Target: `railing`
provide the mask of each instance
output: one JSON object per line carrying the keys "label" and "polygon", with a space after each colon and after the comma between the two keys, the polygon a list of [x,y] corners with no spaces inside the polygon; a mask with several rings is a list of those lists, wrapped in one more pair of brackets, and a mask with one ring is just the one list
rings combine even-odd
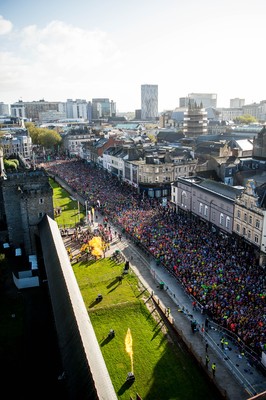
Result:
{"label": "railing", "polygon": [[[148,248],[144,245],[136,238],[126,231],[124,227],[116,221],[113,221],[109,214],[108,218],[113,225],[120,229],[123,234],[127,240],[129,240],[143,252],[145,256],[154,260],[157,264],[162,266],[176,279],[177,283],[183,287],[184,291],[190,299],[192,303],[192,301],[196,303],[196,307],[200,310],[203,308],[200,302],[192,295],[188,293],[187,289],[177,276],[174,273],[172,269],[159,260],[155,258]],[[237,335],[213,321],[212,317],[208,315],[208,319],[209,318],[212,325],[215,326],[218,331],[221,332],[232,340],[246,354],[248,354],[250,361],[262,370],[265,375],[266,373],[266,369],[259,359],[259,355],[246,345],[243,342]],[[72,191],[68,184],[65,180],[58,176],[52,175],[58,183],[63,185],[65,189],[72,193]],[[74,194],[79,197],[81,204],[85,205],[86,199],[82,196],[77,193]],[[175,296],[168,287],[168,292],[171,297],[175,300]],[[98,209],[98,211],[104,215],[104,209]],[[155,272],[155,280],[160,280]],[[187,313],[188,318],[191,318],[191,314]],[[215,346],[216,351],[218,346]]]}

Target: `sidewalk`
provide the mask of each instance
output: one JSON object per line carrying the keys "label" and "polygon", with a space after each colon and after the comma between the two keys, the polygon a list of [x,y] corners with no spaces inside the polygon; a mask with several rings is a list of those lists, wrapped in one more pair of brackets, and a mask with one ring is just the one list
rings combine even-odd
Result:
{"label": "sidewalk", "polygon": [[[216,325],[210,322],[208,330],[202,329],[205,325],[206,316],[199,311],[193,311],[193,306],[190,297],[185,293],[183,288],[174,277],[161,267],[156,265],[155,260],[150,258],[146,255],[135,245],[130,241],[122,237],[122,240],[116,239],[111,243],[111,247],[106,256],[110,255],[118,248],[130,262],[130,266],[147,290],[153,294],[155,301],[160,302],[162,310],[170,309],[170,320],[175,327],[178,333],[199,362],[203,365],[210,379],[215,381],[215,383],[226,399],[235,400],[243,400],[248,399],[255,395],[266,391],[266,379],[264,375],[253,366],[249,362],[245,355],[240,353],[238,348],[235,344],[228,341],[222,350],[220,343],[223,334],[217,329]],[[208,353],[210,360],[208,370],[205,365],[206,349],[206,341],[208,344]],[[196,333],[192,333],[191,324],[192,321],[196,321],[198,329]],[[211,365],[214,361],[216,364],[216,372],[215,377],[212,376]],[[114,229],[113,224],[109,224],[113,231]],[[120,230],[116,228],[117,232]]]}
{"label": "sidewalk", "polygon": [[[117,249],[123,253],[126,259],[130,261],[130,266],[144,286],[153,296],[155,302],[160,305],[161,309],[165,312],[170,308],[170,314],[169,319],[177,332],[197,360],[205,370],[208,375],[210,380],[214,382],[226,400],[246,400],[260,393],[266,391],[266,380],[264,375],[260,371],[250,364],[244,353],[241,353],[236,345],[227,340],[226,344],[222,350],[220,342],[222,334],[214,323],[210,322],[207,330],[205,327],[206,316],[198,310],[193,310],[192,300],[173,276],[169,274],[167,270],[162,267],[156,265],[156,261],[147,255],[137,246],[123,236],[121,240],[114,238],[109,249],[106,253],[106,257],[110,256]],[[206,341],[209,345],[207,350],[210,360],[208,368],[205,366],[206,350]],[[192,334],[191,321],[196,321],[197,331]],[[216,373],[214,378],[212,374],[211,367],[212,362],[216,363]],[[93,229],[97,228],[98,223],[102,223],[102,217],[98,214],[98,222],[93,224]],[[119,229],[108,223],[113,233],[116,230],[119,234]]]}

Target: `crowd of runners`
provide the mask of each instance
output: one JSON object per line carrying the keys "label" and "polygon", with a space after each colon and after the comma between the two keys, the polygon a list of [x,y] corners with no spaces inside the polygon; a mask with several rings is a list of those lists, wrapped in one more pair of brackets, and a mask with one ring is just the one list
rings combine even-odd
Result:
{"label": "crowd of runners", "polygon": [[140,195],[131,187],[105,171],[96,168],[80,160],[72,159],[66,159],[41,165],[52,175],[57,175],[62,179],[86,200],[93,207],[116,226],[119,226],[126,235],[139,244],[152,256],[156,258],[157,264],[171,272],[184,287],[186,291],[194,297],[203,311],[218,324],[237,335],[243,342],[259,355],[266,349],[265,328],[266,321],[265,304],[265,273],[257,261],[253,250],[242,242],[226,236],[213,233],[205,223],[196,223],[183,215],[178,214],[169,206],[163,206],[158,199],[151,199]]}

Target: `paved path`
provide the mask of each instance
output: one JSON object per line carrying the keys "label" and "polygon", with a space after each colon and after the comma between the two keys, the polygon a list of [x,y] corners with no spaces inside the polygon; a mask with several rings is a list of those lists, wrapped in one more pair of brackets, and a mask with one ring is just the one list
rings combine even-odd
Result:
{"label": "paved path", "polygon": [[[174,326],[178,333],[199,362],[203,365],[210,379],[215,381],[215,383],[226,399],[233,400],[243,400],[248,399],[257,394],[266,391],[266,379],[261,372],[251,365],[246,357],[234,343],[228,340],[223,350],[221,347],[220,342],[222,334],[214,323],[210,322],[207,331],[205,327],[206,316],[202,314],[199,310],[193,310],[192,300],[173,276],[168,273],[166,269],[156,265],[155,260],[147,255],[137,246],[129,240],[122,236],[122,240],[114,239],[106,256],[110,256],[115,250],[119,249],[130,262],[131,268],[138,277],[144,286],[154,297],[155,301],[160,303],[162,310],[170,309],[170,320]],[[210,360],[208,368],[205,366],[206,350],[206,341],[209,345],[207,350]],[[191,324],[192,320],[196,322],[198,330],[192,334]],[[214,361],[216,364],[216,373],[214,378],[212,374],[211,365]],[[102,224],[102,218],[98,215],[98,222]],[[120,231],[108,223],[112,230]],[[94,223],[94,228],[97,228],[98,223]]]}
{"label": "paved path", "polygon": [[[184,291],[183,287],[177,283],[176,279],[161,267],[157,266],[154,260],[149,260],[133,245],[124,240],[117,242],[116,246],[122,250],[125,256],[129,258],[133,254],[132,268],[144,285],[151,292],[159,299],[165,309],[171,308],[170,315],[175,326],[178,332],[188,346],[193,349],[194,356],[205,364],[206,348],[206,340],[208,343],[208,352],[210,359],[209,367],[214,361],[217,365],[215,380],[217,385],[226,398],[233,400],[247,399],[256,394],[266,390],[266,378],[258,370],[251,366],[245,357],[233,343],[228,343],[223,351],[219,344],[222,334],[217,329],[215,325],[211,323],[207,332],[201,332],[201,327],[205,325],[206,316],[202,315],[200,311],[193,311],[192,302],[190,298]],[[191,323],[195,320],[199,329],[196,333],[192,333]],[[160,282],[164,282],[164,289],[160,289]],[[208,373],[212,377],[210,366]]]}
{"label": "paved path", "polygon": [[[183,288],[172,275],[169,274],[164,268],[157,266],[153,259],[144,254],[138,247],[124,237],[122,237],[122,241],[116,240],[111,244],[110,254],[117,249],[122,251],[125,257],[129,259],[133,270],[142,282],[145,287],[162,303],[165,309],[170,308],[170,317],[179,334],[187,345],[193,352],[196,357],[205,365],[206,349],[206,340],[208,343],[208,352],[210,359],[209,367],[207,372],[210,378],[215,380],[216,385],[228,400],[244,400],[249,399],[257,394],[264,393],[263,399],[266,399],[266,377],[253,365],[251,365],[248,359],[233,342],[229,341],[222,351],[220,341],[222,334],[214,323],[211,323],[209,329],[203,334],[200,329],[205,322],[206,316],[197,311],[193,311],[192,301]],[[191,328],[191,320],[196,320],[199,331],[193,334]],[[215,362],[217,367],[215,379],[213,377],[210,368],[211,362]],[[59,182],[67,191],[71,193],[71,188],[63,181],[57,178]],[[72,193],[83,205],[85,200],[78,193]],[[119,229],[108,222],[113,231],[119,232]],[[102,222],[102,218],[98,213],[98,224]],[[160,290],[160,282],[164,282],[164,289]],[[94,223],[94,227],[97,228],[97,223]]]}

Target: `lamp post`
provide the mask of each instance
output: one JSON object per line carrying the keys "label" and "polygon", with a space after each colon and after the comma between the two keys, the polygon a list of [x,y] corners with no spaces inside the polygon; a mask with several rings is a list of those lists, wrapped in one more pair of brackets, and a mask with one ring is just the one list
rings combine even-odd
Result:
{"label": "lamp post", "polygon": [[76,208],[74,205],[74,217],[75,223],[74,227],[76,227]]}
{"label": "lamp post", "polygon": [[87,202],[89,201],[85,200],[85,205],[86,219],[85,217],[86,226],[88,223],[88,215]]}

